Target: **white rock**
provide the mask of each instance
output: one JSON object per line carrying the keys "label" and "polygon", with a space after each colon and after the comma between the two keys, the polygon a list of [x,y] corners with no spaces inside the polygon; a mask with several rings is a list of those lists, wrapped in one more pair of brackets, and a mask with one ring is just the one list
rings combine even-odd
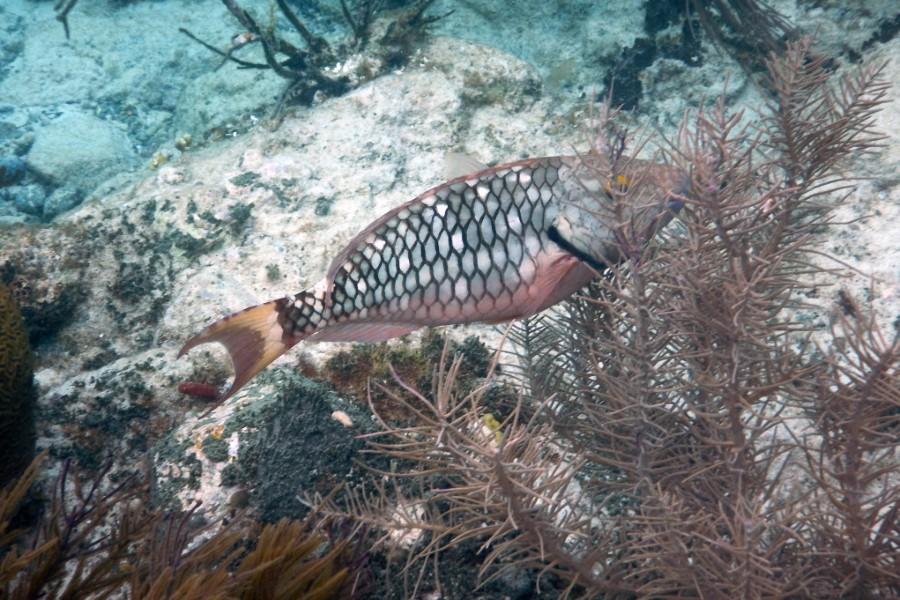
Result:
{"label": "white rock", "polygon": [[126,133],[112,123],[75,109],[68,109],[60,116],[38,130],[35,141],[26,158],[30,168],[59,184],[67,184],[85,191],[90,191],[105,178],[134,164],[136,157]]}

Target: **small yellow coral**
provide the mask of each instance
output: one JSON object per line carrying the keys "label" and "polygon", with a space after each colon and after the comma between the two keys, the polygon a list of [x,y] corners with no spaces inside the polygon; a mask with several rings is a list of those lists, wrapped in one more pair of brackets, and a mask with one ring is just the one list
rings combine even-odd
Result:
{"label": "small yellow coral", "polygon": [[168,161],[168,157],[163,151],[157,151],[152,157],[149,164],[149,167],[152,171],[157,169]]}
{"label": "small yellow coral", "polygon": [[606,182],[605,188],[608,193],[614,191],[612,190],[622,191],[622,192],[626,191],[632,182],[627,176],[620,174],[615,177],[613,182],[611,179]]}
{"label": "small yellow coral", "polygon": [[222,439],[224,432],[225,427],[224,424],[216,424],[211,427],[209,431],[209,436],[216,440]]}
{"label": "small yellow coral", "polygon": [[498,445],[503,441],[503,435],[501,429],[501,423],[496,419],[492,413],[486,413],[482,418],[482,422],[490,431],[494,433],[495,440]]}
{"label": "small yellow coral", "polygon": [[190,133],[186,133],[176,138],[175,142],[175,146],[179,151],[183,152],[191,146],[192,142],[192,137]]}

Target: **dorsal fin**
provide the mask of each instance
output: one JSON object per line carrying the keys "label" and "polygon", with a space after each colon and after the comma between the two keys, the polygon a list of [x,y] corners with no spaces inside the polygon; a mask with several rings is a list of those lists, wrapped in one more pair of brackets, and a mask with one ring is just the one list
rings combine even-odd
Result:
{"label": "dorsal fin", "polygon": [[444,174],[447,181],[455,178],[480,172],[490,168],[471,156],[463,153],[450,152],[445,155],[444,164]]}

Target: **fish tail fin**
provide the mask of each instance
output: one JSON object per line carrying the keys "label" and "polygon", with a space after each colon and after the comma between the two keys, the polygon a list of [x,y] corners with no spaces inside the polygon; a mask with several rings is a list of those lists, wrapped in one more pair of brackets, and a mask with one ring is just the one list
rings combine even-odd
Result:
{"label": "fish tail fin", "polygon": [[198,345],[214,342],[223,343],[231,358],[235,373],[234,380],[228,390],[221,398],[223,400],[231,396],[258,373],[298,342],[300,338],[286,335],[278,318],[284,307],[285,300],[275,300],[248,308],[220,319],[186,342],[179,352],[179,357]]}

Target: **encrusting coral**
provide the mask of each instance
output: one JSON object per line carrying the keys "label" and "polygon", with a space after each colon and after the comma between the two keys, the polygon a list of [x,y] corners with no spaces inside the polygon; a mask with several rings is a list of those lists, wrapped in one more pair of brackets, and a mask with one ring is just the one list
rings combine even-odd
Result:
{"label": "encrusting coral", "polygon": [[21,314],[9,288],[0,282],[0,487],[14,478],[25,469],[33,456],[35,440],[33,375],[33,360]]}
{"label": "encrusting coral", "polygon": [[483,377],[487,374],[490,361],[490,351],[476,336],[470,336],[459,342],[449,340],[442,334],[432,328],[415,344],[404,341],[398,343],[356,344],[348,350],[339,351],[326,361],[323,374],[338,391],[365,404],[370,401],[378,408],[399,418],[405,417],[397,405],[391,405],[389,396],[380,391],[379,385],[392,381],[394,375],[418,386],[427,387],[440,361],[444,346],[449,345],[450,354],[459,354],[463,361],[462,373],[458,381],[461,390],[466,392],[483,382]]}

